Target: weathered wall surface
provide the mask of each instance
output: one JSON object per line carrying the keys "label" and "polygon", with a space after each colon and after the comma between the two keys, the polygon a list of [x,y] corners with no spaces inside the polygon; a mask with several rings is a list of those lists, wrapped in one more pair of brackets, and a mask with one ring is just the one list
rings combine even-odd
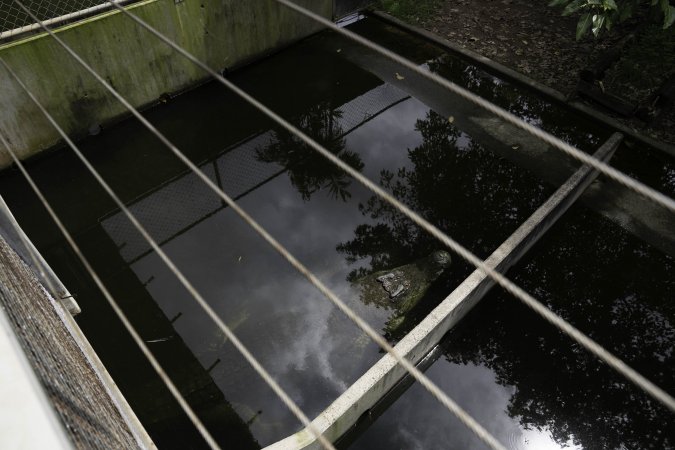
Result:
{"label": "weathered wall surface", "polygon": [[[172,0],[149,0],[132,6],[128,9],[216,70],[235,66],[279,48],[319,30],[310,20],[270,0],[185,0],[177,4]],[[207,78],[205,73],[120,12],[114,11],[59,29],[57,34],[136,107],[154,103],[162,94],[183,90]],[[117,119],[127,110],[48,35],[42,34],[0,47],[0,55],[28,86],[69,135],[77,137],[86,134],[90,127]],[[58,134],[7,71],[0,67],[0,131],[6,136],[15,152],[25,159],[56,144],[60,139]],[[332,14],[332,0],[297,0],[303,5],[329,18]],[[0,168],[9,165],[10,157],[0,147]]]}

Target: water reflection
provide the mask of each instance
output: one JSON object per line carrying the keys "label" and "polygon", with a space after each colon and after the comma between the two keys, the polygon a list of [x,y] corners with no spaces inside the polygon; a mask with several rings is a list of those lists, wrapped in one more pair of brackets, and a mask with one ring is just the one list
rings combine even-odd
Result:
{"label": "water reflection", "polygon": [[[345,201],[352,196],[348,190],[351,179],[340,169],[302,141],[295,135],[284,129],[274,132],[274,138],[272,143],[256,150],[257,158],[261,161],[269,163],[276,163],[288,169],[291,182],[305,200],[309,200],[312,194],[322,189],[326,190],[335,198]],[[334,109],[326,102],[313,106],[297,120],[297,126],[306,134],[314,137],[317,142],[332,153],[357,170],[362,170],[364,165],[360,157],[356,152],[345,150],[345,143],[344,132],[339,121],[343,114],[341,110]]]}
{"label": "water reflection", "polygon": [[[188,173],[169,181],[134,201],[129,207],[148,227],[155,238],[160,239],[167,253],[238,336],[308,414],[318,414],[380,356],[368,339],[295,271],[193,175]],[[312,151],[280,131],[267,131],[245,139],[199,166],[289,250],[312,269],[375,326],[381,327],[386,317],[359,304],[350,285],[345,283],[346,268],[333,249],[336,237],[347,236],[358,217],[348,187],[351,180]],[[194,303],[160,259],[150,251],[120,211],[103,219],[101,223],[136,276],[167,318],[178,318],[171,324],[261,444],[271,443],[301,426]],[[376,118],[401,102],[399,92],[378,87],[331,111],[325,101],[292,118],[303,130],[357,167],[364,167],[361,156],[345,148],[347,138],[354,133],[367,131],[355,118],[376,123]],[[363,189],[355,190],[356,201],[363,198]],[[358,112],[346,118],[341,111]],[[343,123],[352,125],[345,133]],[[365,109],[363,96],[369,98]]]}
{"label": "water reflection", "polygon": [[[575,450],[579,448],[571,442],[560,444],[553,438],[548,430],[524,427],[506,412],[510,398],[515,391],[514,387],[498,383],[493,372],[486,367],[472,364],[454,364],[441,360],[429,369],[425,374],[453,398],[461,402],[461,406],[482,424],[510,450]],[[489,448],[470,432],[442,406],[432,398],[425,389],[415,384],[373,424],[371,428],[353,443],[349,449],[398,448],[426,450],[451,449],[483,450]]]}
{"label": "water reflection", "polygon": [[[382,185],[476,253],[486,256],[555,189],[556,177],[503,156],[505,145],[482,128],[456,114],[446,97],[377,75],[378,62],[361,50],[359,60],[343,40],[335,52],[336,37],[324,34],[230,77],[308,133],[336,155]],[[160,145],[135,123],[127,122],[82,144],[88,155],[173,260],[308,415],[316,415],[381,356],[364,335],[294,271]],[[472,270],[458,259],[432,280],[405,325],[388,328],[392,310],[361,299],[352,283],[360,277],[408,264],[437,252],[439,245],[385,204],[290,135],[274,127],[219,86],[206,85],[146,115],[175,142],[220,186],[366,320],[395,341]],[[70,155],[56,152],[47,163],[36,161],[31,168],[85,251],[150,344],[223,443],[232,443],[232,436],[242,437],[238,447],[265,445],[300,429],[300,425],[192,302],[176,280]],[[48,228],[39,204],[17,180],[4,173],[1,192],[84,308],[79,321],[157,441],[170,448],[196,445],[187,424],[124,333],[55,230]],[[493,403],[503,412],[517,385],[525,406],[538,399],[525,381],[516,383],[497,370],[495,357],[486,361],[473,356],[470,364],[456,364],[451,379],[438,381],[450,391],[460,389],[480,416],[489,420]],[[588,126],[543,102],[522,102],[517,90],[467,71],[467,79],[532,120],[591,145],[600,139]],[[386,437],[372,442],[397,446],[432,445],[433,435],[447,436],[438,413],[420,414],[420,409],[399,410],[397,419],[385,423]],[[440,51],[376,24],[357,23],[423,60],[436,58]],[[523,406],[508,412],[563,439],[553,423],[541,423]],[[416,417],[439,428],[416,445],[407,424],[415,424]],[[502,413],[498,422],[520,438],[528,434]],[[640,304],[630,299],[617,307],[620,315]],[[463,445],[469,439],[460,433],[450,433]],[[493,339],[488,329],[474,339]],[[551,389],[535,378],[531,387]],[[555,416],[555,400],[544,413]]]}
{"label": "water reflection", "polygon": [[[380,184],[422,216],[479,255],[486,257],[505,239],[503,233],[495,234],[493,230],[498,229],[505,233],[515,230],[546,198],[550,191],[542,184],[516,166],[507,163],[478,144],[445,118],[430,110],[424,118],[416,120],[415,127],[422,137],[422,143],[408,151],[409,165],[393,170],[383,170],[380,175]],[[338,245],[337,249],[350,264],[368,260],[368,266],[361,266],[351,271],[347,280],[353,281],[375,272],[409,263],[414,260],[425,257],[438,249],[439,243],[392,206],[376,196],[372,196],[358,208],[368,220],[355,228],[353,238]],[[457,281],[457,276],[467,274],[460,261],[456,261],[455,267],[435,283],[417,316],[422,316],[435,304],[448,293],[451,285]],[[410,326],[387,328],[384,333],[392,340],[399,339]]]}
{"label": "water reflection", "polygon": [[[500,292],[494,292],[446,338],[442,357],[427,373],[464,407],[474,414],[502,442],[513,448],[587,448],[592,449],[641,448],[673,448],[672,414],[564,336],[553,331],[551,326],[515,300]],[[515,282],[669,392],[675,389],[672,376],[675,310],[671,301],[675,284],[672,258],[629,235],[618,227],[581,207],[575,207],[551,231],[548,239],[539,243],[512,274]],[[402,424],[401,439],[412,448],[484,448],[461,424],[451,419],[434,400],[414,386],[400,398],[353,447],[367,448],[380,440],[386,441],[391,419]],[[466,383],[481,383],[481,388]]]}

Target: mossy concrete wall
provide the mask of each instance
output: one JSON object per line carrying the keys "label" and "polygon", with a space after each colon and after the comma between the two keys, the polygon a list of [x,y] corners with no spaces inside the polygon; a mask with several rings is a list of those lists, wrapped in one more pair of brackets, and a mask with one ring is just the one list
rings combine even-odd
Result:
{"label": "mossy concrete wall", "polygon": [[[283,47],[318,30],[318,26],[305,17],[284,7],[273,0],[186,0],[176,3],[172,0],[148,0],[133,5],[128,9],[216,70],[231,68]],[[120,12],[116,10],[58,29],[58,35],[136,107],[152,104],[163,94],[181,91],[208,78],[203,71]],[[69,135],[76,137],[84,136],[91,127],[111,122],[127,114],[125,108],[57,43],[46,33],[0,47],[0,55],[28,86]],[[61,138],[22,89],[4,68],[0,68],[0,130],[9,141],[14,151],[23,159],[34,155],[57,144]],[[332,0],[297,0],[300,4],[320,13],[329,19],[332,15]],[[0,149],[0,168],[9,165],[10,159],[4,149]]]}

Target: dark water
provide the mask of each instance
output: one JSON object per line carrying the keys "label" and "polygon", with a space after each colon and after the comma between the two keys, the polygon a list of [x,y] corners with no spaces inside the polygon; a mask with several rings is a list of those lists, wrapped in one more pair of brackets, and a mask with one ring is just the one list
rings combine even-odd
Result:
{"label": "dark water", "polygon": [[[491,117],[335,36],[322,33],[276,56],[230,75],[233,81],[283,115],[362,173],[377,181],[483,258],[513,232],[577,166],[493,121]],[[136,122],[125,121],[80,144],[91,161],[211,305],[310,417],[319,413],[381,356],[377,348],[324,298]],[[305,146],[218,85],[212,82],[147,112],[146,116],[231,196],[372,325],[395,342],[472,271],[458,259],[436,281],[405,323],[394,329],[386,326],[393,310],[362,302],[351,281],[375,271],[407,264],[438,249],[440,245]],[[511,448],[561,448],[566,442],[582,448],[658,448],[673,446],[668,426],[671,417],[510,298],[496,290],[445,340],[442,357],[429,370],[429,375]],[[28,165],[31,172],[145,340],[215,436],[226,448],[258,448],[299,430],[300,425],[223,337],[69,151],[62,149]],[[672,258],[580,204],[572,209],[511,273],[519,284],[672,392],[673,288]],[[0,176],[0,194],[84,309],[77,320],[160,448],[201,448],[201,441],[137,350],[17,172],[10,170]],[[365,19],[351,27],[473,90],[585,150],[592,151],[609,136],[609,132],[494,78],[396,30]],[[480,444],[415,384],[364,433],[349,438],[355,448],[480,448]],[[660,161],[655,168],[645,162],[634,174],[666,191],[673,188],[672,161]],[[625,165],[636,159],[628,146],[616,158]]]}

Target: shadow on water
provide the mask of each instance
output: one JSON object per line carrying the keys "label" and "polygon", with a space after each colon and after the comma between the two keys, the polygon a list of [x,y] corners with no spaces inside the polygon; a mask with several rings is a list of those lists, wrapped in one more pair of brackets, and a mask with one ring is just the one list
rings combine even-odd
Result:
{"label": "shadow on water", "polygon": [[[302,129],[344,161],[371,178],[477,254],[485,258],[541,204],[577,165],[462,103],[330,33],[323,33],[271,58],[230,75],[231,79]],[[211,82],[145,114],[209,176],[355,310],[394,343],[472,272],[470,267],[454,256],[451,266],[424,264],[440,245],[287,132],[279,128],[219,86]],[[126,121],[80,143],[87,156],[211,305],[310,417],[319,413],[382,356],[376,347],[179,162],[136,122]],[[299,430],[300,425],[203,314],[165,266],[68,151],[58,151],[29,165],[31,172],[157,357],[221,444],[231,448],[257,448]],[[664,415],[637,393],[628,394],[626,385],[503,294],[494,293],[447,338],[444,357],[428,370],[433,379],[504,439],[540,436],[530,430],[545,429],[550,441],[592,448],[668,444],[660,430]],[[514,271],[517,281],[583,329],[667,385],[668,364],[672,365],[672,284],[672,259],[579,206]],[[0,175],[0,191],[24,227],[83,307],[78,322],[160,448],[202,448],[199,438],[125,333],[26,185],[13,170]],[[525,119],[590,152],[610,134],[377,21],[363,20],[350,26],[507,108]],[[470,448],[476,442],[414,385],[354,444],[354,448]],[[363,296],[358,280],[395,270],[412,277],[405,308]],[[654,172],[646,168],[637,175],[652,180]]]}

